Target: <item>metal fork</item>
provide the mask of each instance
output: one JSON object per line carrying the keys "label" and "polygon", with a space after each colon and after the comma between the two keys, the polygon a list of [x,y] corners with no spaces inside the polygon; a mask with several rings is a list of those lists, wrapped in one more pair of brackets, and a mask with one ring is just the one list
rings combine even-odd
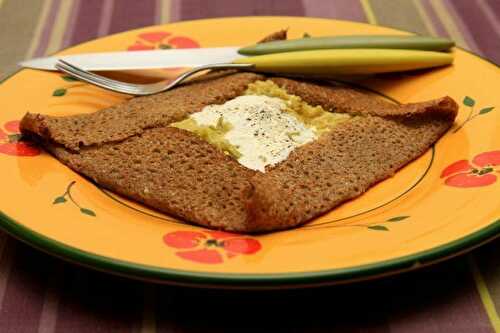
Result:
{"label": "metal fork", "polygon": [[171,89],[178,85],[185,80],[198,72],[214,69],[228,69],[249,70],[253,68],[254,64],[242,64],[224,63],[207,65],[193,68],[193,69],[182,74],[173,80],[166,80],[155,83],[147,84],[138,84],[128,83],[107,78],[103,76],[82,69],[61,59],[59,59],[55,66],[59,70],[68,74],[82,81],[95,85],[108,90],[133,95],[150,95],[166,91]]}

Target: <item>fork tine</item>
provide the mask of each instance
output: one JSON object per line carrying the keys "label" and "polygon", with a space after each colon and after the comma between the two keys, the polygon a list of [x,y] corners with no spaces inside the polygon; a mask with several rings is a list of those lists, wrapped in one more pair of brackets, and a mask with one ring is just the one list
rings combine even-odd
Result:
{"label": "fork tine", "polygon": [[105,89],[117,92],[135,95],[138,91],[136,89],[125,86],[119,84],[104,82],[103,81],[88,75],[76,72],[71,69],[61,66],[55,66],[60,70],[71,75],[76,77],[82,81],[90,83],[90,84],[98,86]]}
{"label": "fork tine", "polygon": [[65,72],[82,80],[109,90],[130,94],[141,94],[140,88],[133,84],[129,84],[114,80],[89,72],[67,62],[63,60],[59,60],[55,67]]}
{"label": "fork tine", "polygon": [[79,74],[86,77],[95,79],[96,80],[105,83],[110,83],[121,84],[121,82],[110,79],[107,78],[82,69],[61,59],[58,62],[61,68],[62,67],[63,67],[72,73],[77,74]]}
{"label": "fork tine", "polygon": [[58,61],[67,68],[72,70],[74,72],[79,73],[88,77],[91,77],[104,83],[117,84],[121,85],[125,83],[119,81],[113,80],[105,77],[85,70],[65,61],[61,59]]}
{"label": "fork tine", "polygon": [[93,84],[99,84],[99,86],[106,86],[107,82],[103,81],[102,79],[96,78],[91,76],[86,73],[73,69],[73,68],[61,63],[56,63],[55,67],[60,70],[77,78],[83,81],[88,81],[92,83]]}
{"label": "fork tine", "polygon": [[81,80],[100,87],[106,89],[117,92],[134,95],[150,95],[166,91],[171,89],[198,72],[215,69],[238,69],[249,70],[253,68],[254,64],[238,64],[228,63],[214,64],[196,67],[191,70],[180,75],[175,80],[167,80],[155,83],[147,84],[135,84],[118,81],[111,79],[102,76],[85,70],[64,60],[59,59],[55,66],[56,68]]}

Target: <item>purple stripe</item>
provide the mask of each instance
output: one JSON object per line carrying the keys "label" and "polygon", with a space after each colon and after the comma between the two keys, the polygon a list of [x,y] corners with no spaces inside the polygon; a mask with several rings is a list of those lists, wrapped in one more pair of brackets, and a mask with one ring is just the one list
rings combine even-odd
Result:
{"label": "purple stripe", "polygon": [[143,0],[139,1],[135,0],[121,0],[119,1],[115,1],[114,5],[112,18],[111,20],[110,33],[115,33],[141,27],[155,24],[155,9],[156,7],[155,0]]}
{"label": "purple stripe", "polygon": [[40,315],[42,311],[45,290],[46,280],[49,275],[49,269],[50,265],[46,265],[48,260],[52,260],[46,255],[16,241],[9,241],[8,246],[5,250],[11,252],[14,256],[12,270],[8,282],[2,308],[0,312],[0,332],[5,333],[11,332],[15,333],[30,332],[36,332],[38,328]]}
{"label": "purple stripe", "polygon": [[450,37],[448,33],[435,12],[429,1],[430,0],[421,0],[421,2],[436,31],[437,35],[443,37]]}
{"label": "purple stripe", "polygon": [[81,0],[75,0],[72,4],[72,6],[66,30],[64,34],[63,41],[61,48],[64,48],[69,46],[75,29],[81,3]]}
{"label": "purple stripe", "polygon": [[500,65],[500,37],[496,32],[482,11],[477,6],[475,2],[467,0],[454,0],[452,3],[464,24],[469,29],[475,40],[481,52],[487,57]]}
{"label": "purple stripe", "polygon": [[202,0],[172,0],[172,21],[187,20],[206,18],[236,16],[272,15],[293,16],[304,16],[305,10],[301,0],[286,0],[288,1],[270,0],[238,1],[230,0],[214,0],[210,1]]}
{"label": "purple stripe", "polygon": [[114,4],[115,0],[102,0],[103,6],[101,11],[101,15],[98,29],[97,34],[99,37],[108,35],[112,16],[113,14]]}
{"label": "purple stripe", "polygon": [[486,0],[486,1],[488,5],[492,10],[495,15],[496,13],[496,17],[500,20],[500,1],[496,0]]}
{"label": "purple stripe", "polygon": [[67,273],[65,279],[59,289],[60,294],[56,332],[64,333],[69,332],[87,333],[102,332],[137,332],[141,321],[142,307],[141,283],[107,274],[93,271],[68,264],[65,269]]}
{"label": "purple stripe", "polygon": [[173,22],[180,21],[181,19],[181,15],[182,5],[180,0],[179,1],[175,0],[171,0],[170,3],[170,21]]}
{"label": "purple stripe", "polygon": [[302,0],[305,8],[305,14],[309,17],[318,17],[331,18],[364,22],[368,21],[367,20],[360,2],[356,1],[348,0],[326,1],[322,0]]}
{"label": "purple stripe", "polygon": [[40,39],[38,46],[35,52],[35,57],[39,57],[45,55],[45,54],[49,41],[55,23],[55,19],[61,3],[61,0],[54,0],[49,11],[49,14],[45,21],[43,30]]}
{"label": "purple stripe", "polygon": [[452,1],[446,0],[442,0],[443,3],[448,10],[450,14],[460,31],[465,41],[468,45],[468,49],[472,51],[477,53],[481,53],[474,38],[471,34],[468,28],[461,19],[461,18],[457,12],[455,7],[453,5],[454,0]]}
{"label": "purple stripe", "polygon": [[155,24],[161,24],[161,16],[162,6],[161,4],[162,0],[156,0],[155,3]]}
{"label": "purple stripe", "polygon": [[85,0],[80,3],[78,16],[76,20],[76,26],[71,37],[71,45],[79,44],[79,43],[96,38],[98,33],[99,24],[103,3],[101,0]]}

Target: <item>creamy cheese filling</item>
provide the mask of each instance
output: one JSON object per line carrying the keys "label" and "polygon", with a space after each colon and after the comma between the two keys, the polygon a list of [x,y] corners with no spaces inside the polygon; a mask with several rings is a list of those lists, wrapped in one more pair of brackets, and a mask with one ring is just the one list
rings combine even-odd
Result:
{"label": "creamy cheese filling", "polygon": [[301,97],[291,94],[270,80],[250,83],[243,96],[235,98],[221,105],[209,105],[202,110],[179,122],[171,124],[171,126],[191,131],[237,160],[241,164],[251,169],[265,172],[266,166],[271,166],[285,160],[295,148],[312,141],[321,135],[331,130],[340,123],[351,119],[350,114],[330,112],[319,105],[313,106],[304,101]]}
{"label": "creamy cheese filling", "polygon": [[[296,117],[285,111],[287,104],[280,98],[257,95],[243,95],[235,98],[221,105],[211,105],[204,107],[202,111],[192,114],[189,119],[194,120],[198,126],[215,129],[223,124],[229,124],[224,130],[224,139],[238,151],[237,157],[232,154],[242,166],[265,173],[265,167],[274,165],[286,159],[290,153],[297,147],[314,140],[317,136],[314,130],[308,127]],[[187,129],[181,122],[174,126]]]}

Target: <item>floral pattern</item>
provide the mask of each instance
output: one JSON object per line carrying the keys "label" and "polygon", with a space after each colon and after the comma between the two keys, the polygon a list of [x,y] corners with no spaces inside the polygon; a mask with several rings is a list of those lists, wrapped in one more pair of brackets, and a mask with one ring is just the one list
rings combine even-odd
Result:
{"label": "floral pattern", "polygon": [[465,159],[457,161],[447,166],[441,173],[441,178],[445,178],[445,184],[449,186],[466,188],[473,187],[479,187],[491,185],[497,181],[497,175],[494,173],[500,173],[500,150],[481,153],[475,156],[471,162]]}
{"label": "floral pattern", "polygon": [[188,37],[182,36],[176,36],[169,32],[161,31],[153,31],[139,34],[134,44],[130,45],[127,49],[130,51],[151,50],[156,49],[185,48],[196,48],[200,47],[198,42]]}
{"label": "floral pattern", "polygon": [[490,113],[491,112],[496,108],[491,106],[482,108],[477,112],[475,111],[476,103],[476,102],[473,98],[469,96],[465,96],[462,102],[464,106],[468,107],[469,109],[469,113],[467,117],[462,124],[457,127],[453,130],[453,134],[457,132],[470,121],[479,116],[483,116]]}
{"label": "floral pattern", "polygon": [[251,255],[257,253],[262,247],[260,242],[253,238],[242,235],[218,231],[176,231],[165,234],[163,238],[164,243],[169,247],[177,249],[175,254],[182,259],[199,263],[210,264],[222,264],[226,259],[230,259],[242,255]]}
{"label": "floral pattern", "polygon": [[[160,31],[154,31],[139,34],[135,42],[126,49],[130,51],[136,51],[160,49],[185,48],[196,48],[200,47],[199,43],[193,39],[185,36],[177,36],[170,32]],[[177,67],[175,68],[166,68],[162,70],[174,77],[182,73],[186,69],[181,67]]]}
{"label": "floral pattern", "polygon": [[69,86],[56,88],[53,92],[52,95],[54,97],[60,97],[64,96],[68,93],[70,89],[77,87],[85,86],[87,84],[83,82],[81,82],[76,78],[69,75],[63,75],[62,74],[61,79],[67,82],[71,83],[71,85]]}
{"label": "floral pattern", "polygon": [[339,224],[331,224],[331,222],[325,222],[302,227],[304,231],[305,230],[330,229],[328,228],[362,228],[374,231],[390,231],[393,224],[403,222],[408,222],[408,219],[412,216],[406,215],[402,215],[398,216],[395,216],[382,221],[376,221],[359,223],[351,224],[353,223]]}
{"label": "floral pattern", "polygon": [[68,202],[68,198],[72,204],[78,208],[81,213],[90,216],[95,217],[96,213],[92,210],[88,208],[82,207],[74,198],[71,192],[73,186],[75,185],[76,181],[71,181],[66,188],[65,192],[61,195],[56,197],[53,201],[53,205],[55,205],[64,204]]}
{"label": "floral pattern", "polygon": [[35,156],[40,154],[40,150],[32,144],[28,142],[22,141],[22,136],[19,129],[19,120],[13,120],[7,122],[3,124],[3,128],[0,128],[0,153],[13,156]]}

